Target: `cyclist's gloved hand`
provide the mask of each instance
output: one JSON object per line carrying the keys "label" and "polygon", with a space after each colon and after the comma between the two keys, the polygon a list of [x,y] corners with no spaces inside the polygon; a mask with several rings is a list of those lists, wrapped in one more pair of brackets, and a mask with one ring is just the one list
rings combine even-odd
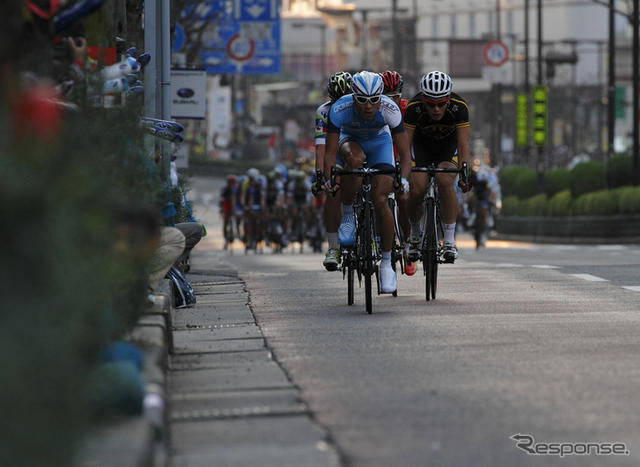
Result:
{"label": "cyclist's gloved hand", "polygon": [[324,190],[324,185],[320,184],[316,181],[315,180],[312,184],[311,189],[312,194],[316,197],[320,196]]}
{"label": "cyclist's gloved hand", "polygon": [[469,179],[466,183],[462,180],[458,180],[458,185],[461,189],[463,193],[465,193],[469,192],[472,188],[472,183]]}
{"label": "cyclist's gloved hand", "polygon": [[400,185],[402,193],[409,193],[410,189],[410,185],[408,180],[407,179],[403,177],[402,179],[401,177],[401,183]]}

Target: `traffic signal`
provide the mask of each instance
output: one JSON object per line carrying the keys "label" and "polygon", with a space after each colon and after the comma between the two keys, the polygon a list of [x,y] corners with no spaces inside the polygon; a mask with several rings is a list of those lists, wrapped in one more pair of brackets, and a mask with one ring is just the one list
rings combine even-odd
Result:
{"label": "traffic signal", "polygon": [[537,146],[545,146],[547,143],[547,97],[548,91],[546,86],[542,85],[537,85],[532,87],[532,136],[533,144]]}
{"label": "traffic signal", "polygon": [[529,140],[529,133],[528,122],[529,118],[528,101],[528,95],[524,93],[517,94],[516,107],[516,145],[520,147],[527,147]]}

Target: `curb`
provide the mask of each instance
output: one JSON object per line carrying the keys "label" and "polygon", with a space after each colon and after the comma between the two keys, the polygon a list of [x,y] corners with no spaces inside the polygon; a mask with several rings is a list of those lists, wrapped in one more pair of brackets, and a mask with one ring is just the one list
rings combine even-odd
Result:
{"label": "curb", "polygon": [[126,340],[141,350],[143,357],[143,366],[141,374],[145,387],[143,414],[128,416],[124,415],[102,421],[90,431],[82,442],[74,463],[74,467],[110,467],[116,465],[120,467],[152,467],[166,464],[168,440],[166,401],[167,375],[169,354],[173,348],[171,316],[173,307],[173,287],[170,280],[164,280],[159,291],[153,294],[153,302],[142,315]]}

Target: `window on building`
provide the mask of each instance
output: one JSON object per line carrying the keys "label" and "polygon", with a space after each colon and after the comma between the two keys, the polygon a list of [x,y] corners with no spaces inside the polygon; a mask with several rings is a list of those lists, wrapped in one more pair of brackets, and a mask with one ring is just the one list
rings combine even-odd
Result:
{"label": "window on building", "polygon": [[475,13],[471,12],[469,15],[469,36],[472,38],[476,37],[476,18]]}

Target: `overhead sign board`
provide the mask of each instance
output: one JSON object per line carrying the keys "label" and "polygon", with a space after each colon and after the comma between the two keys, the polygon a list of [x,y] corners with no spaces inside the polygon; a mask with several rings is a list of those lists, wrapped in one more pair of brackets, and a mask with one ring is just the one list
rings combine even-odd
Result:
{"label": "overhead sign board", "polygon": [[171,112],[172,118],[204,119],[206,114],[206,70],[181,69],[171,69],[171,95],[172,101]]}
{"label": "overhead sign board", "polygon": [[214,11],[219,13],[210,28],[212,33],[205,36],[202,49],[202,61],[208,73],[225,74],[263,74],[278,73],[280,69],[280,57],[281,51],[280,0],[214,0],[209,2],[209,14]]}
{"label": "overhead sign board", "polygon": [[498,67],[503,65],[507,61],[509,57],[508,50],[507,46],[501,41],[495,40],[487,43],[483,49],[483,57],[487,65],[492,66]]}

